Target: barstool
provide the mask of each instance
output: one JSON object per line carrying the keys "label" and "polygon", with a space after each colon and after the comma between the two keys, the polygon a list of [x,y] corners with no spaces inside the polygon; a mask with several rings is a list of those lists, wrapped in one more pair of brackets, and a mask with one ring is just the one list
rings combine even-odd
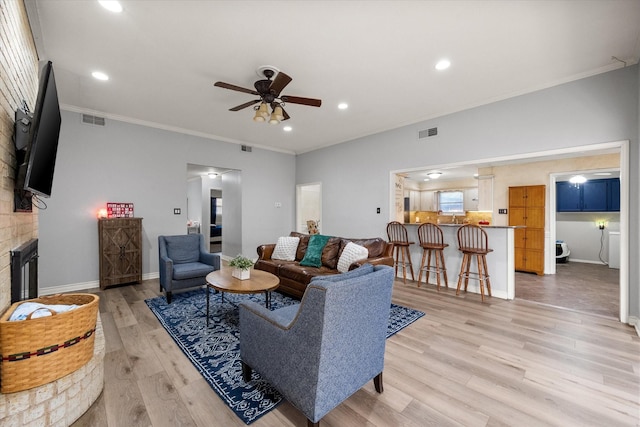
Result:
{"label": "barstool", "polygon": [[[463,277],[465,293],[467,291],[468,283],[470,277],[474,279],[479,280],[481,297],[484,303],[484,284],[486,281],[488,296],[491,296],[491,285],[486,260],[486,255],[494,250],[488,248],[488,238],[486,232],[480,227],[476,225],[468,224],[460,227],[457,233],[458,243],[458,249],[463,253],[463,257],[457,287],[456,295],[459,295]],[[470,272],[471,261],[474,256],[476,257],[477,267],[477,272]]]}
{"label": "barstool", "polygon": [[[423,248],[423,254],[419,272],[418,283],[418,287],[420,287],[422,274],[424,270],[426,276],[425,283],[429,284],[429,277],[432,272],[436,274],[437,282],[437,289],[439,292],[441,280],[441,274],[444,278],[445,285],[448,289],[448,281],[444,256],[443,252],[445,247],[450,246],[444,242],[442,229],[437,225],[432,223],[423,223],[418,228],[419,245]],[[434,255],[435,261],[435,267],[431,265],[432,254]]]}
{"label": "barstool", "polygon": [[395,253],[394,257],[395,273],[397,277],[398,265],[402,265],[403,279],[404,283],[406,283],[406,269],[408,264],[411,274],[411,278],[415,281],[409,248],[410,245],[416,243],[408,241],[408,234],[405,226],[397,221],[394,221],[387,224],[387,233],[389,242],[393,244]]}

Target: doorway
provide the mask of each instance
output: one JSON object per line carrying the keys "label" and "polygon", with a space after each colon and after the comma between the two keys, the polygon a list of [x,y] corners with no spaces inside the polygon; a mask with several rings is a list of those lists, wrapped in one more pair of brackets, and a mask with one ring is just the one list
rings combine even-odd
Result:
{"label": "doorway", "polygon": [[[473,165],[479,168],[490,168],[501,165],[520,165],[547,160],[564,159],[613,153],[619,153],[620,181],[620,229],[619,252],[620,265],[617,292],[619,304],[619,312],[618,319],[624,323],[628,323],[629,287],[629,232],[629,140],[617,141],[541,152],[531,153],[524,155],[482,159],[466,163],[440,164],[432,164],[419,168],[404,170],[391,171],[389,184],[390,188],[389,211],[394,213],[394,179],[397,173],[415,173],[423,170],[452,169]],[[556,232],[555,221],[550,221],[545,238],[545,271],[555,275],[555,248]],[[555,212],[555,181],[552,176],[547,183],[549,190],[549,201],[548,212]],[[494,219],[499,218],[499,213],[501,206],[494,206]],[[507,188],[508,184],[502,183],[499,188]],[[515,290],[511,289],[509,293],[515,295]],[[493,196],[500,198],[500,192]],[[553,251],[550,242],[554,243]],[[507,197],[503,193],[501,198]],[[502,202],[507,203],[506,199]]]}
{"label": "doorway", "polygon": [[211,253],[222,253],[222,241],[223,217],[222,190],[218,190],[210,189],[210,237],[209,244]]}
{"label": "doorway", "polygon": [[310,232],[309,227],[309,221],[314,221],[317,228],[317,232],[321,234],[322,226],[321,218],[322,216],[322,187],[321,183],[311,183],[309,184],[300,184],[296,186],[296,231],[307,234]]}
{"label": "doorway", "polygon": [[[241,224],[242,210],[242,203],[241,170],[193,164],[187,164],[187,218],[188,232],[195,232],[203,235],[208,245],[210,250],[220,254],[223,259],[229,259],[242,251],[242,228]],[[224,213],[223,208],[222,194],[224,194]]]}

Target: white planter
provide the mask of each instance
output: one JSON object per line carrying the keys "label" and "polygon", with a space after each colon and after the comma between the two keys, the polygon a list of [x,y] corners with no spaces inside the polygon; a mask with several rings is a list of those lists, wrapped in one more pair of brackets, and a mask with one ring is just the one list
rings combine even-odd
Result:
{"label": "white planter", "polygon": [[232,272],[232,276],[240,280],[245,280],[250,278],[250,270],[248,269],[244,270],[236,268],[233,268]]}

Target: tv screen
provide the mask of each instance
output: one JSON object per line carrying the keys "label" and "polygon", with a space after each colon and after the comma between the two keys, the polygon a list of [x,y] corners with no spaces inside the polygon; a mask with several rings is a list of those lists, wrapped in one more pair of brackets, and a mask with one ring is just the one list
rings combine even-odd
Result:
{"label": "tv screen", "polygon": [[57,91],[52,63],[50,61],[45,64],[40,74],[39,87],[36,103],[30,128],[30,136],[25,155],[26,171],[21,189],[46,197],[50,197],[51,193],[61,120]]}

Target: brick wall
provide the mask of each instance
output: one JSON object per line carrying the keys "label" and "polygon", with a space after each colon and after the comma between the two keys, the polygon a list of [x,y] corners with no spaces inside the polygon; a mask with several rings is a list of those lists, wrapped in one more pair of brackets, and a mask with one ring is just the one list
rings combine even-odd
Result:
{"label": "brick wall", "polygon": [[38,235],[38,224],[37,209],[32,213],[13,213],[13,201],[14,179],[16,163],[13,141],[12,142],[15,109],[21,106],[23,98],[27,103],[30,109],[34,108],[38,85],[38,58],[23,0],[0,0],[0,314],[10,305],[10,251]]}

